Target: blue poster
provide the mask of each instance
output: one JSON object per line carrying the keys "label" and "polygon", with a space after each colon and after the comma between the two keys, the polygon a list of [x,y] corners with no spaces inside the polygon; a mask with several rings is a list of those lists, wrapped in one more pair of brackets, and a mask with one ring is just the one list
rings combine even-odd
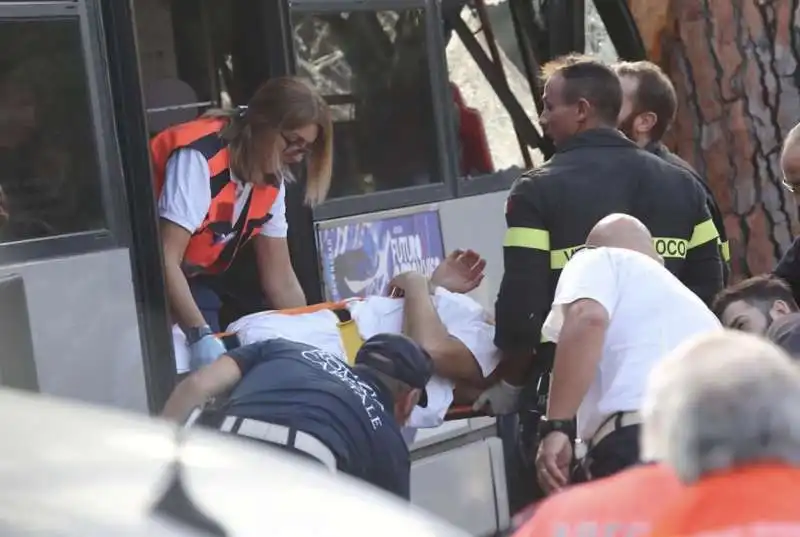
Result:
{"label": "blue poster", "polygon": [[326,300],[336,301],[354,297],[384,294],[392,277],[403,272],[414,270],[429,276],[443,259],[443,246],[438,211],[427,211],[374,221],[346,223],[318,229],[319,248]]}

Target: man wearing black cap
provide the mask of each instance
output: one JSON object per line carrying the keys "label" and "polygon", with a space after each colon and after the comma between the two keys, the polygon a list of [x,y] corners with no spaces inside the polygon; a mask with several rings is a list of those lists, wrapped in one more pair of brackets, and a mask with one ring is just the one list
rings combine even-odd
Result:
{"label": "man wearing black cap", "polygon": [[340,471],[366,481],[406,499],[410,496],[410,461],[408,449],[399,430],[417,404],[425,405],[425,386],[433,373],[430,356],[414,341],[400,334],[379,334],[364,342],[359,350],[352,368],[334,354],[309,345],[284,339],[274,339],[245,346],[228,352],[216,361],[189,376],[176,387],[165,407],[163,417],[183,422],[192,410],[210,399],[232,390],[215,412],[202,412],[198,422],[235,434],[276,446],[320,463],[332,471]]}

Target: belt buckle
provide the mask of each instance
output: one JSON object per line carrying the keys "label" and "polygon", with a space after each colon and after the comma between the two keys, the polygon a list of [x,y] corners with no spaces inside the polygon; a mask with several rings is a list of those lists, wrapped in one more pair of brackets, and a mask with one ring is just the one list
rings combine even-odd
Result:
{"label": "belt buckle", "polygon": [[576,439],[574,446],[574,455],[576,459],[581,460],[585,458],[588,454],[590,446],[585,442],[581,439]]}

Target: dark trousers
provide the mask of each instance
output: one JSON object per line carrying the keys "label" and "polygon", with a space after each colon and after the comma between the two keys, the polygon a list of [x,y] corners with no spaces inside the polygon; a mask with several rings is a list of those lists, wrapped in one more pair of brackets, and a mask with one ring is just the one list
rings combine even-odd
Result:
{"label": "dark trousers", "polygon": [[589,450],[583,462],[582,467],[575,472],[573,482],[583,482],[610,476],[639,463],[640,456],[639,447],[639,439],[640,425],[632,425],[617,429],[604,438]]}
{"label": "dark trousers", "polygon": [[224,273],[217,275],[202,275],[189,278],[188,282],[194,298],[207,324],[216,332],[220,332],[232,322],[248,314],[271,309],[271,305],[265,300],[259,279],[253,241],[250,241],[240,249],[231,265]]}
{"label": "dark trousers", "polygon": [[208,275],[196,276],[188,279],[189,286],[195,301],[209,327],[215,332],[220,332],[232,322],[241,317],[248,314],[269,309],[261,290],[257,285],[252,289],[243,289],[241,285],[236,285],[233,278],[226,274],[212,276]]}

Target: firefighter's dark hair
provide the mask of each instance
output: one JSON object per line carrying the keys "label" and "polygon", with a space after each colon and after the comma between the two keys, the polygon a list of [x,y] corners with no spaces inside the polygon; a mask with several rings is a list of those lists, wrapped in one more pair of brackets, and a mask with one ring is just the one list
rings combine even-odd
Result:
{"label": "firefighter's dark hair", "polygon": [[581,99],[587,101],[593,108],[598,118],[609,125],[616,127],[618,117],[622,104],[622,90],[620,81],[614,70],[608,65],[601,61],[585,55],[573,53],[556,59],[544,65],[542,69],[542,77],[545,81],[558,73],[564,80],[564,98],[567,103],[574,103]]}

